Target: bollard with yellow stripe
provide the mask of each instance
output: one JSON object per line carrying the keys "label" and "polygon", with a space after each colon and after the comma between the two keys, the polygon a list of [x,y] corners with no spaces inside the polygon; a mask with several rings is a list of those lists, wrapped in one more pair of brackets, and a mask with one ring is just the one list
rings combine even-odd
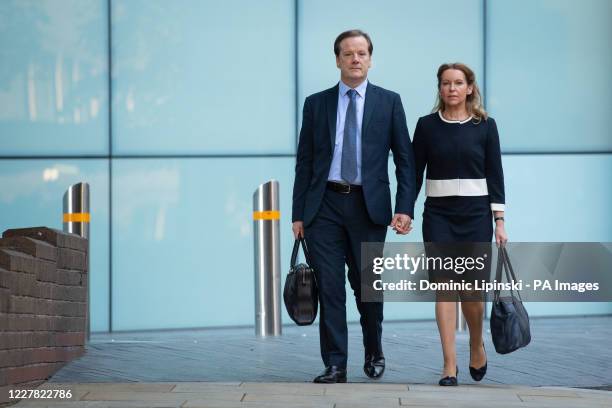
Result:
{"label": "bollard with yellow stripe", "polygon": [[277,336],[282,334],[281,325],[281,285],[280,278],[281,274],[280,267],[280,219],[279,196],[279,183],[275,180],[271,180],[258,187],[253,196],[254,253],[255,286],[255,335],[260,336]]}
{"label": "bollard with yellow stripe", "polygon": [[[88,255],[90,255],[91,245],[89,246],[90,229],[90,196],[88,183],[84,182],[70,185],[63,197],[63,231],[76,234],[88,240]],[[85,321],[86,342],[88,343],[90,339],[90,315],[89,286],[87,288],[85,302],[87,306]],[[87,259],[87,272],[89,275],[89,262],[90,256]],[[85,284],[89,285],[89,279],[87,279]]]}
{"label": "bollard with yellow stripe", "polygon": [[63,200],[63,231],[73,233],[85,238],[89,239],[89,227],[91,218],[90,213],[89,184],[82,182],[70,186],[64,195]]}
{"label": "bollard with yellow stripe", "polygon": [[63,221],[64,223],[75,222],[82,222],[89,223],[90,221],[90,214],[88,213],[64,213],[63,216]]}
{"label": "bollard with yellow stripe", "polygon": [[253,214],[253,220],[257,221],[260,220],[280,220],[280,211],[276,210],[270,210],[268,211],[254,211]]}

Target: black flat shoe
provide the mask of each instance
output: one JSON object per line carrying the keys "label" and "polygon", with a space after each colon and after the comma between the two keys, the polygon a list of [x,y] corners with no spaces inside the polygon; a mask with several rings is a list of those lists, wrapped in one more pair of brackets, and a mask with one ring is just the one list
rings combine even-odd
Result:
{"label": "black flat shoe", "polygon": [[[487,367],[488,361],[485,361],[485,363],[482,367],[478,368],[475,368],[471,366],[469,366],[469,370],[470,374],[474,381],[481,381],[484,377],[487,371]],[[483,341],[483,349],[485,352],[485,356],[486,354],[486,349]],[[470,361],[471,359],[471,345],[470,347]]]}
{"label": "black flat shoe", "polygon": [[314,378],[313,383],[323,383],[327,384],[338,383],[347,383],[347,374],[346,369],[341,369],[337,366],[328,366],[320,375]]}
{"label": "black flat shoe", "polygon": [[447,376],[439,380],[439,385],[442,386],[457,386],[458,384],[457,375],[458,377],[458,367],[456,367],[456,375],[454,376]]}
{"label": "black flat shoe", "polygon": [[384,356],[379,356],[365,355],[365,361],[363,369],[365,374],[370,378],[375,379],[380,379],[385,371],[385,360]]}

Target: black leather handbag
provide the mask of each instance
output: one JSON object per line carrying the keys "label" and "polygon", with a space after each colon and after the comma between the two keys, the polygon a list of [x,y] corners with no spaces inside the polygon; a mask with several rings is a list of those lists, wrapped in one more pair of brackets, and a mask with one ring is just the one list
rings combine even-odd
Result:
{"label": "black leather handbag", "polygon": [[[318,307],[318,292],[316,282],[315,272],[311,265],[310,256],[305,239],[301,237],[295,240],[294,246],[291,258],[291,263],[290,270],[285,281],[283,296],[287,312],[293,321],[300,326],[309,325],[313,323],[316,318]],[[296,265],[297,256],[300,244],[302,245],[307,264],[301,263]]]}
{"label": "black leather handbag", "polygon": [[[520,293],[516,291],[518,298],[514,296],[512,289],[509,297],[500,297],[500,291],[495,289],[490,319],[490,326],[492,337],[496,352],[500,354],[507,354],[526,346],[530,343],[531,339],[529,317],[520,297]],[[496,282],[502,282],[502,269],[505,270],[505,274],[509,283],[513,279],[516,283],[517,279],[510,262],[509,256],[505,247],[500,247],[498,253],[498,260],[496,274]]]}

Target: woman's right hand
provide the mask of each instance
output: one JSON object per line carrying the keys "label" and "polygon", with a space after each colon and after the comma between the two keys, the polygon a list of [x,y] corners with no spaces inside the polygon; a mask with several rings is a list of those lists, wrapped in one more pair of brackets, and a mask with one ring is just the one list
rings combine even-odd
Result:
{"label": "woman's right hand", "polygon": [[495,238],[497,246],[505,246],[506,242],[508,241],[508,237],[506,232],[505,230],[505,226],[503,221],[498,221],[496,222],[495,233]]}
{"label": "woman's right hand", "polygon": [[298,239],[298,237],[304,237],[304,230],[303,221],[294,221],[292,225],[293,234],[295,239]]}

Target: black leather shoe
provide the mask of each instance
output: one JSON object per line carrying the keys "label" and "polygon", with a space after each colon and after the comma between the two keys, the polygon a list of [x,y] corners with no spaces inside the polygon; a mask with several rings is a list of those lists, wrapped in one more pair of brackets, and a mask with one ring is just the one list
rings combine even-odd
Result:
{"label": "black leather shoe", "polygon": [[456,375],[454,376],[447,376],[439,380],[439,385],[442,386],[457,386],[458,384],[457,375],[458,377],[458,367],[456,367]]}
{"label": "black leather shoe", "polygon": [[346,369],[341,369],[337,366],[328,366],[320,375],[314,378],[313,383],[323,383],[327,384],[336,383],[347,383],[347,376]]}
{"label": "black leather shoe", "polygon": [[380,379],[385,371],[385,360],[384,356],[380,356],[366,355],[365,357],[364,370],[365,374],[370,378],[375,379]]}
{"label": "black leather shoe", "polygon": [[[485,361],[485,365],[480,368],[475,368],[469,365],[469,369],[471,377],[476,381],[481,381],[484,377],[487,371],[487,367],[488,361]],[[486,354],[486,349],[483,341],[483,349],[485,352],[485,356]],[[470,361],[471,359],[471,345],[470,347]]]}

